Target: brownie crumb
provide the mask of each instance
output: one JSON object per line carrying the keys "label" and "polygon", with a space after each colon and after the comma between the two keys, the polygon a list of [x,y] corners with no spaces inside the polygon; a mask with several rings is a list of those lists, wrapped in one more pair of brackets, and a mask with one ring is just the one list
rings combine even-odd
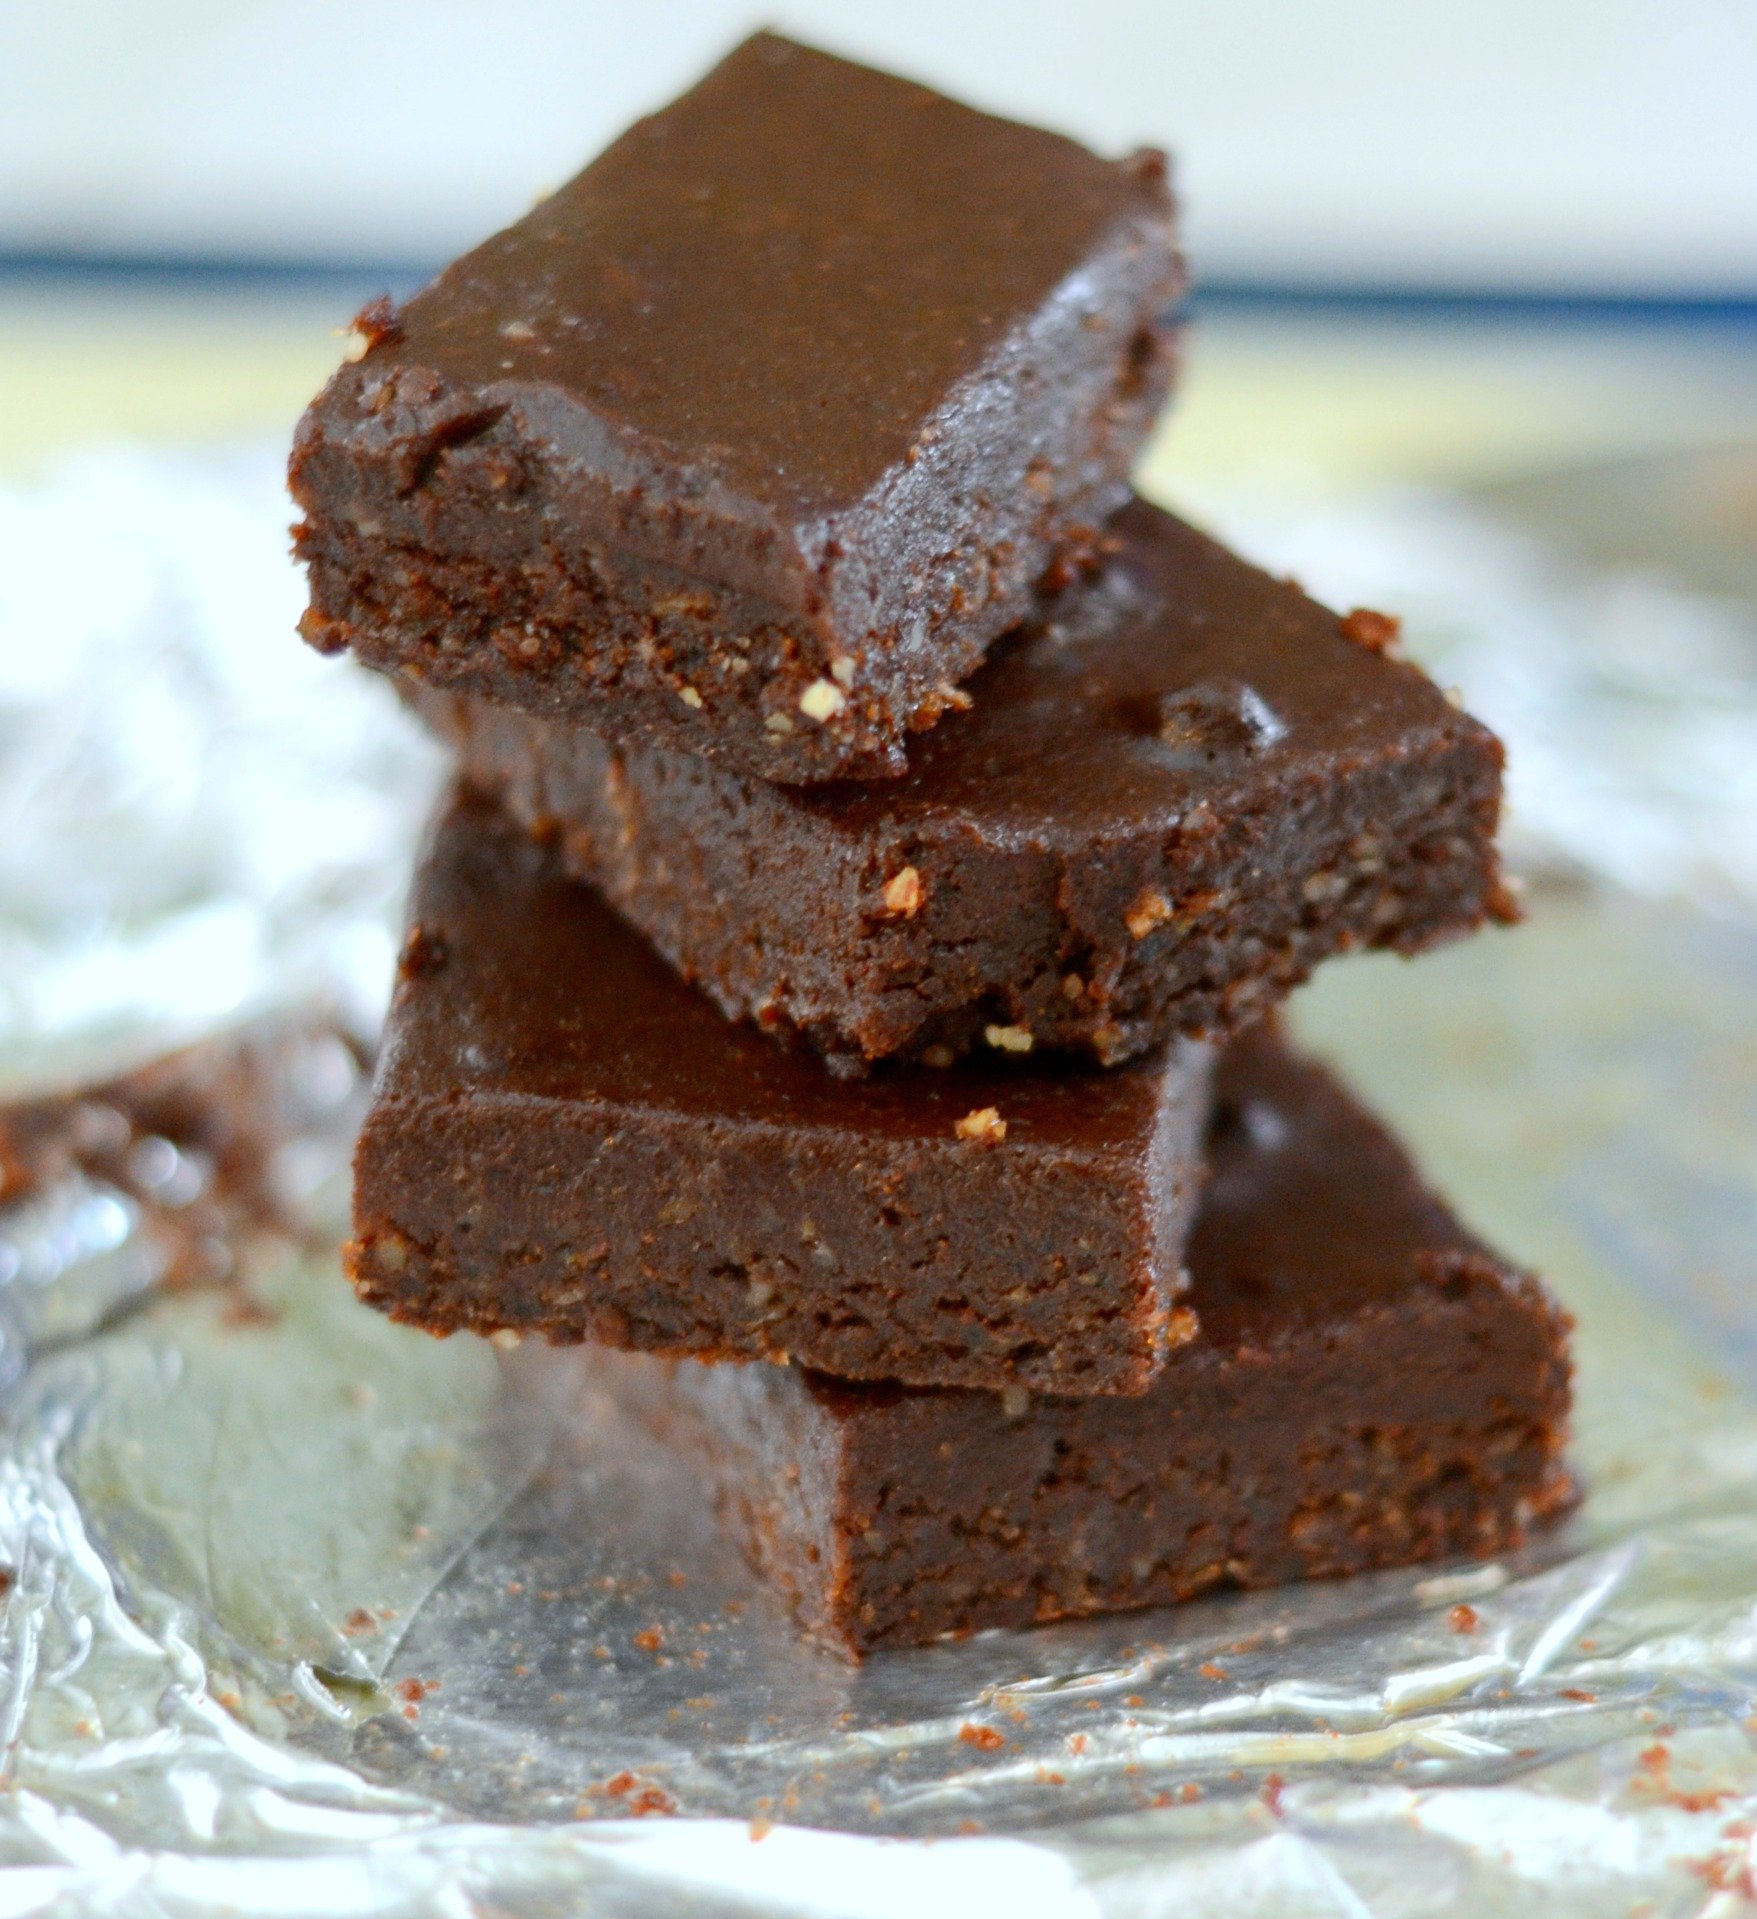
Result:
{"label": "brownie crumb", "polygon": [[913,865],[904,867],[887,882],[883,894],[885,910],[891,916],[907,918],[915,916],[924,902],[925,890],[918,870]]}
{"label": "brownie crumb", "polygon": [[615,1775],[596,1790],[604,1796],[625,1802],[618,1809],[629,1816],[670,1816],[677,1812],[677,1804],[673,1796],[655,1782],[637,1773],[625,1770]]}
{"label": "brownie crumb", "polygon": [[1525,911],[1520,894],[1520,882],[1515,876],[1501,876],[1489,889],[1485,899],[1485,910],[1488,917],[1498,924],[1515,926],[1525,918]]}
{"label": "brownie crumb", "polygon": [[360,308],[345,335],[344,358],[350,363],[360,361],[376,347],[397,342],[402,336],[402,329],[393,303],[388,296],[380,296]]}
{"label": "brownie crumb", "polygon": [[1160,890],[1149,888],[1142,891],[1125,912],[1125,923],[1132,938],[1138,941],[1146,937],[1152,930],[1172,917],[1173,911],[1171,904]]}
{"label": "brownie crumb", "polygon": [[1371,652],[1382,655],[1393,655],[1399,643],[1402,623],[1399,618],[1373,609],[1361,607],[1353,609],[1340,620],[1340,629],[1346,639]]}
{"label": "brownie crumb", "polygon": [[239,1288],[231,1294],[221,1314],[221,1323],[231,1329],[266,1329],[280,1325],[283,1316],[280,1310],[265,1303],[245,1288]]}
{"label": "brownie crumb", "polygon": [[446,964],[447,950],[443,936],[418,923],[410,928],[403,945],[398,964],[399,977],[405,980],[419,978],[437,971]]}
{"label": "brownie crumb", "polygon": [[846,709],[848,696],[828,677],[821,677],[807,686],[800,695],[798,703],[801,711],[809,718],[825,724]]}

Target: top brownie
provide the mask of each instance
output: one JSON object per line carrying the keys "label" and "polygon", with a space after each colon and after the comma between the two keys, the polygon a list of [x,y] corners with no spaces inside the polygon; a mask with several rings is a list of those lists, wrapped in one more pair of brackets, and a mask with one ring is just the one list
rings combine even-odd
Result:
{"label": "top brownie", "polygon": [[313,644],[624,740],[667,744],[787,784],[902,773],[905,737],[961,703],[956,686],[1125,497],[1131,461],[1170,387],[1172,305],[1182,285],[1163,155],[1107,163],[1062,137],[981,114],[922,88],[763,33],[745,42],[681,100],[634,126],[574,180],[448,269],[403,308],[363,314],[354,351],[300,423],[290,470],[312,600],[301,629]]}

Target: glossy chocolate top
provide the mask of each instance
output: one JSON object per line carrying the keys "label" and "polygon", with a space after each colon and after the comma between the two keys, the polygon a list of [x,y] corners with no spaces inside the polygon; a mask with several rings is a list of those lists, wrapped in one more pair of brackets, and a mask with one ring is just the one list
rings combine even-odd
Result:
{"label": "glossy chocolate top", "polygon": [[793,803],[846,830],[975,830],[997,840],[1024,834],[1048,844],[1083,850],[1104,834],[1192,824],[1201,805],[1232,804],[1242,788],[1271,792],[1280,771],[1469,736],[1493,745],[1481,725],[1453,708],[1425,674],[1349,637],[1339,616],[1164,511],[1136,499],[1106,527],[1114,548],[1099,578],[1061,594],[965,686],[974,705],[912,744],[907,775],[881,785],[839,785],[788,794]]}
{"label": "glossy chocolate top", "polygon": [[1258,1029],[1230,1046],[1219,1063],[1208,1146],[1210,1179],[1186,1255],[1205,1345],[1260,1344],[1342,1316],[1393,1304],[1428,1287],[1500,1286],[1514,1277],[1424,1184],[1408,1153],[1323,1066],[1290,1050],[1272,1029]]}
{"label": "glossy chocolate top", "polygon": [[853,504],[909,453],[952,389],[1057,291],[1080,314],[1082,269],[1105,238],[1145,216],[1164,230],[1170,214],[1162,155],[1106,163],[1064,138],[982,114],[901,80],[761,32],[740,46],[684,97],[632,127],[583,172],[517,223],[455,262],[399,315],[402,337],[374,350],[369,363],[429,366],[460,387],[586,410],[612,434],[675,457],[680,487],[732,492],[796,515]]}
{"label": "glossy chocolate top", "polygon": [[1190,1044],[1102,1074],[1048,1060],[992,1061],[951,1071],[920,1068],[855,1083],[832,1078],[815,1055],[785,1048],[747,1026],[730,1024],[694,989],[686,985],[588,889],[559,875],[546,852],[484,802],[455,796],[439,819],[417,876],[399,986],[378,1083],[383,1098],[499,1097],[657,1110],[711,1122],[808,1128],[848,1138],[952,1143],[958,1119],[992,1106],[1008,1128],[1000,1143],[958,1142],[962,1150],[1004,1152],[1041,1148],[1101,1152],[1145,1148],[1165,1100],[1201,1087],[1203,1050]]}

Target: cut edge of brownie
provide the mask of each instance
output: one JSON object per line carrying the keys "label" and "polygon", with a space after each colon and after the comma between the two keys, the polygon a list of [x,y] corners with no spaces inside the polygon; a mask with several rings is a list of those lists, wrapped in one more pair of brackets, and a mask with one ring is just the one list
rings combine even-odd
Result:
{"label": "cut edge of brownie", "polygon": [[[620,482],[587,487],[518,377],[467,386],[420,362],[388,308],[362,329],[363,357],[341,367],[299,423],[288,480],[303,517],[294,538],[311,590],[300,632],[319,651],[351,650],[366,664],[631,740],[671,746],[785,784],[900,775],[907,738],[963,704],[957,689],[996,638],[1026,616],[1038,586],[1074,571],[1101,523],[1126,498],[1131,465],[1171,390],[1183,279],[1164,155],[1146,151],[1110,165],[1124,189],[1085,256],[945,391],[907,452],[863,494],[798,522],[747,502],[714,526],[736,564],[697,563],[642,520],[641,499],[666,495],[664,461],[619,443]],[[698,475],[688,511],[714,518]],[[786,554],[785,579],[764,555]]]}
{"label": "cut edge of brownie", "polygon": [[[1096,1230],[1091,1159],[1075,1152],[1043,1153],[1029,1171],[989,1184],[989,1148],[953,1142],[939,1169],[915,1170],[914,1182],[957,1182],[967,1207],[1005,1216],[1020,1180],[1031,1186],[1030,1240],[1085,1245],[1084,1254],[1015,1269],[1002,1243],[956,1249],[894,1204],[899,1155],[872,1151],[843,1199],[845,1217],[861,1211],[865,1228],[839,1232],[837,1216],[809,1240],[771,1234],[735,1257],[713,1236],[691,1227],[700,1209],[659,1198],[638,1217],[582,1232],[592,1176],[607,1164],[624,1186],[668,1192],[667,1174],[692,1157],[686,1130],[660,1115],[625,1111],[614,1125],[537,1112],[531,1100],[459,1103],[437,1098],[376,1100],[356,1145],[354,1228],[342,1262],[358,1298],[390,1318],[436,1335],[510,1333],[706,1361],[806,1362],[839,1378],[1097,1395],[1146,1393],[1174,1350],[1196,1334],[1179,1249],[1199,1195],[1193,1161],[1197,1103],[1168,1100],[1150,1148],[1153,1174],[1140,1182],[1140,1202]],[[523,1168],[504,1166],[509,1126],[537,1127],[546,1191],[534,1201]],[[714,1183],[746,1186],[772,1178],[751,1142],[717,1154]],[[419,1155],[456,1169],[444,1199],[404,1178],[405,1162]]]}
{"label": "cut edge of brownie", "polygon": [[[1044,583],[1058,583],[1084,567],[1099,526],[1128,498],[1128,465],[1170,391],[1170,335],[1157,338],[1151,363],[1165,371],[1143,376],[1137,349],[1116,376],[1120,395],[1100,408],[1119,451],[1098,481],[1043,502],[1027,489],[1021,511],[998,505],[988,534],[934,569],[943,603],[925,600],[891,623],[856,633],[854,651],[815,619],[606,543],[551,548],[515,564],[363,535],[326,518],[308,474],[320,463],[302,427],[291,483],[305,515],[295,529],[295,556],[307,567],[310,603],[298,630],[321,653],[348,651],[368,667],[617,737],[685,752],[785,786],[897,777],[907,769],[906,741],[968,704],[960,689],[997,639],[1026,616]],[[478,465],[530,474],[538,463],[503,421],[445,457],[435,473]],[[960,619],[963,573],[982,578],[983,611]],[[533,526],[545,518],[541,499],[528,503]]]}
{"label": "cut edge of brownie", "polygon": [[[912,1523],[929,1549],[945,1550],[944,1522],[930,1512],[887,1504],[888,1526],[854,1536],[839,1532],[828,1556],[821,1547],[811,1479],[789,1472],[790,1462],[839,1452],[833,1420],[814,1421],[809,1445],[791,1428],[785,1449],[760,1438],[761,1412],[746,1433],[719,1407],[656,1416],[658,1431],[676,1433],[713,1464],[722,1514],[753,1567],[781,1593],[806,1636],[847,1658],[995,1629],[1023,1629],[1106,1613],[1180,1604],[1218,1592],[1262,1589],[1304,1580],[1335,1579],[1458,1558],[1489,1559],[1515,1550],[1579,1503],[1579,1485],[1561,1455],[1567,1428],[1558,1418],[1457,1419],[1443,1426],[1376,1418],[1332,1428],[1322,1468],[1274,1511],[1227,1535],[1222,1515],[1249,1495],[1241,1480],[1212,1479],[1208,1537],[1141,1554],[1113,1586],[1070,1577],[1045,1540],[1043,1561],[1023,1572],[982,1536],[981,1515],[967,1514],[955,1530],[960,1551],[956,1591],[934,1592],[931,1581],[913,1587],[903,1602],[883,1590],[885,1556],[910,1552]],[[960,1421],[925,1439],[895,1433],[873,1443],[894,1470],[912,1439],[937,1452],[971,1443]],[[839,1382],[801,1376],[804,1394],[835,1390]],[[855,1472],[845,1455],[836,1461],[843,1475]],[[697,1370],[696,1361],[653,1363]]]}

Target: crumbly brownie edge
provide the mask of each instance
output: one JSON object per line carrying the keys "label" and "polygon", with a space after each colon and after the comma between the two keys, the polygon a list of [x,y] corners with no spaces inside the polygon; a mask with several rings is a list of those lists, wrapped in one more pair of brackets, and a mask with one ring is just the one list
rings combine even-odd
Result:
{"label": "crumbly brownie edge", "polygon": [[[1533,1281],[1511,1283],[1500,1338],[1523,1348],[1515,1391],[1435,1410],[1398,1385],[1396,1373],[1430,1378],[1436,1340],[1462,1340],[1466,1355],[1493,1337],[1460,1321],[1468,1306],[1388,1324],[1376,1317],[1341,1333],[1329,1378],[1343,1388],[1282,1445],[1260,1446],[1238,1404],[1272,1398],[1278,1411],[1296,1385],[1266,1368],[1212,1397],[1192,1382],[1175,1414],[1184,1456],[1168,1458],[1154,1399],[1057,1407],[1035,1432],[1036,1405],[1011,1418],[996,1399],[973,1418],[968,1394],[872,1394],[873,1410],[840,1430],[798,1374],[678,1374],[673,1393],[695,1404],[672,1428],[712,1470],[726,1519],[755,1566],[785,1594],[803,1629],[850,1656],[944,1636],[1173,1603],[1231,1587],[1244,1589],[1511,1550],[1574,1504],[1578,1490],[1562,1459],[1569,1395],[1565,1319]],[[760,1458],[784,1453],[796,1432],[822,1429],[839,1441],[838,1472],[819,1489],[759,1483]],[[977,1450],[1016,1446],[1036,1455],[1021,1487],[989,1485]],[[1157,1477],[1172,1513],[1156,1523],[1150,1506]],[[1363,1395],[1350,1381],[1378,1374],[1388,1385]],[[1095,1481],[1070,1494],[1089,1467]]]}
{"label": "crumbly brownie edge", "polygon": [[844,1072],[884,1057],[948,1059],[984,1044],[991,1030],[1117,1064],[1173,1033],[1219,1036],[1241,1029],[1330,957],[1357,947],[1411,954],[1511,913],[1496,848],[1503,752],[1492,734],[1462,715],[1392,755],[1277,781],[1205,836],[1124,835],[1079,864],[1042,843],[990,842],[960,830],[843,834],[762,786],[669,752],[622,752],[585,734],[542,742],[523,716],[415,693],[415,707],[457,749],[464,775],[542,837],[554,837],[568,870],[591,883],[726,1014],[797,1034]]}
{"label": "crumbly brownie edge", "polygon": [[[829,673],[822,637],[800,617],[648,561],[630,565],[606,549],[581,550],[566,563],[551,557],[517,568],[339,533],[308,520],[296,544],[308,571],[311,602],[300,631],[321,652],[349,651],[367,666],[572,725],[590,722],[622,739],[667,745],[769,780],[801,784],[835,778],[885,779],[902,774],[907,726],[886,696],[873,692],[858,709],[840,709],[833,732],[807,717],[798,704]],[[989,635],[946,646],[947,672],[961,678],[978,664]],[[950,702],[929,702],[933,718]]]}
{"label": "crumbly brownie edge", "polygon": [[[1080,330],[1052,301],[925,425],[922,455],[846,518],[841,541],[865,563],[842,560],[807,589],[818,610],[790,608],[637,553],[571,513],[574,489],[507,403],[446,391],[435,375],[407,367],[380,376],[413,396],[384,407],[366,362],[342,370],[307,414],[296,437],[289,484],[305,516],[294,537],[311,589],[300,632],[320,651],[351,650],[367,664],[632,740],[670,746],[782,784],[900,775],[906,739],[961,704],[956,691],[996,638],[1028,614],[1041,581],[1072,571],[1103,521],[1126,499],[1130,464],[1169,393],[1176,353],[1169,307],[1182,282],[1165,224],[1156,236],[1139,216],[1120,222],[1109,243],[1120,278],[1089,363],[1056,382],[1024,378],[1052,320],[1072,335]],[[374,407],[410,416],[401,437],[375,431]],[[908,548],[892,552],[886,523],[908,526]],[[981,460],[960,410],[983,422]]]}
{"label": "crumbly brownie edge", "polygon": [[[801,1360],[838,1377],[1086,1394],[1141,1394],[1196,1325],[1176,1299],[1185,1281],[1176,1261],[1197,1197],[1192,1146],[1206,1111],[1207,1074],[1192,1067],[1167,1090],[1191,1110],[1163,1117],[1153,1146],[1108,1208],[1094,1205],[1095,1165],[1087,1154],[1064,1152],[954,1140],[922,1148],[875,1146],[838,1178],[820,1162],[834,1145],[768,1128],[728,1128],[718,1141],[686,1122],[628,1111],[570,1116],[529,1100],[378,1098],[363,1128],[355,1158],[355,1229],[346,1264],[360,1298],[392,1317],[436,1333],[512,1330],[664,1354]],[[1167,1176],[1168,1142],[1182,1135],[1192,1147],[1181,1178]]]}

